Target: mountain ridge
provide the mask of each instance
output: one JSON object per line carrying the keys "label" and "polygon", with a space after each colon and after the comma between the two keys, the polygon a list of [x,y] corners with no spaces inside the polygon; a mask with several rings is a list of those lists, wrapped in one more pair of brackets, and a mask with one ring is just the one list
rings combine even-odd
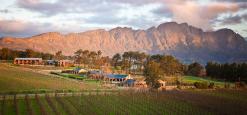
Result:
{"label": "mountain ridge", "polygon": [[175,22],[166,22],[168,23],[163,23],[156,27],[151,27],[145,30],[137,29],[137,30],[127,27],[117,27],[109,30],[101,29],[85,31],[86,32],[74,33],[62,34],[58,32],[52,32],[44,33],[30,37],[23,38],[5,37],[0,40],[0,48],[6,47],[12,49],[20,50],[24,50],[28,48],[38,51],[50,53],[54,53],[61,50],[66,55],[73,55],[74,52],[79,49],[88,50],[102,50],[104,55],[112,56],[116,53],[122,53],[126,51],[139,51],[151,54],[166,54],[173,55],[179,59],[185,62],[191,62],[196,61],[204,63],[208,61],[229,62],[238,62],[247,61],[247,41],[240,35],[236,33],[230,29],[225,29],[225,28],[217,30],[217,31],[205,32],[202,29],[191,26],[186,23],[179,24]]}

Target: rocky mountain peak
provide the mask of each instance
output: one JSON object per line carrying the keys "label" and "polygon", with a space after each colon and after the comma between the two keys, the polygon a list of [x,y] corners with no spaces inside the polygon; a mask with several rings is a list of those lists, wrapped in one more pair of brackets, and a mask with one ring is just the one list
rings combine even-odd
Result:
{"label": "rocky mountain peak", "polygon": [[163,54],[168,54],[176,56],[179,59],[185,62],[189,62],[198,61],[204,63],[208,61],[230,62],[233,61],[247,61],[247,43],[242,36],[229,29],[221,29],[217,31],[207,32],[202,31],[202,29],[191,26],[186,23],[179,24],[175,22],[169,22],[161,24],[157,27],[152,27],[146,30],[134,30],[131,28],[124,27],[120,27],[114,28],[108,31],[102,29],[92,30],[84,32],[78,33],[71,33],[64,35],[60,33],[56,32],[51,32],[45,33],[31,37],[25,38],[15,38],[9,37],[0,39],[0,48],[5,47],[15,49],[26,49],[28,48],[43,52],[54,53],[61,50],[66,55],[73,55],[75,51],[79,49],[88,50],[95,50],[93,51],[101,50],[104,55],[112,56],[116,53],[122,53],[125,51],[139,51],[154,54],[158,53]]}

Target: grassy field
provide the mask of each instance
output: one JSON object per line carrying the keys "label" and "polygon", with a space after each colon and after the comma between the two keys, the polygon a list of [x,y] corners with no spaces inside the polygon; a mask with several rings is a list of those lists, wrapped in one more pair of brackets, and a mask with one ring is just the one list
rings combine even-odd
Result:
{"label": "grassy field", "polygon": [[[226,82],[214,80],[207,78],[198,77],[192,76],[183,76],[182,81],[183,83],[187,83],[192,84],[196,82],[206,82],[210,83],[213,82],[216,86],[223,87],[224,87],[225,83]],[[228,84],[232,85],[234,84],[230,83]]]}
{"label": "grassy field", "polygon": [[86,78],[86,76],[84,75],[73,74],[67,73],[55,72],[51,72],[51,74],[53,74],[58,75],[62,77],[74,79],[78,80],[82,80]]}
{"label": "grassy field", "polygon": [[54,77],[41,74],[32,71],[28,71],[28,70],[21,67],[12,66],[8,64],[0,64],[0,93],[7,92],[16,92],[28,90],[78,90],[89,89],[93,89],[98,88],[93,84],[87,83],[70,80],[57,77]]}
{"label": "grassy field", "polygon": [[246,111],[247,107],[247,91],[234,90],[214,90],[210,91],[208,90],[206,91],[169,91],[157,93],[158,92],[146,93],[122,92],[117,92],[113,94],[102,94],[92,93],[88,95],[71,95],[63,96],[59,95],[55,96],[47,95],[43,96],[37,95],[33,97],[27,96],[24,98],[15,99],[14,97],[9,99],[4,99],[0,100],[0,107],[1,115],[11,115],[20,114],[18,115],[33,114],[38,115],[43,114],[56,115],[54,114],[67,115],[85,115],[83,114],[98,115],[163,115],[167,114],[178,115],[210,115],[214,114],[231,115],[244,115]]}

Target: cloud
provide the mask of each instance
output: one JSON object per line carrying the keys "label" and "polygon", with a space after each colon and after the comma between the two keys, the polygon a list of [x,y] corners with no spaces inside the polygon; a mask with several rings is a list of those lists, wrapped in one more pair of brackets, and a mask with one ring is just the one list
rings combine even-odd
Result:
{"label": "cloud", "polygon": [[[47,27],[43,26],[46,21],[53,25],[57,25],[50,30],[59,29],[55,31],[59,31],[68,32],[72,31],[68,26],[76,26],[76,29],[72,30],[77,31],[85,30],[85,28],[92,28],[96,27],[107,28],[117,26],[130,26],[135,28],[139,28],[143,29],[148,27],[155,26],[159,23],[164,23],[161,21],[175,21],[179,23],[183,23],[185,22],[193,26],[201,28],[205,30],[210,30],[214,29],[215,23],[229,23],[227,24],[243,23],[242,15],[232,15],[241,10],[247,10],[247,2],[244,0],[89,0],[85,1],[79,0],[51,0],[52,2],[48,0],[16,0],[15,7],[19,8],[32,15],[33,14],[38,14],[42,19],[43,23],[36,24],[32,22],[34,20],[30,19],[25,20],[24,25],[31,26],[34,30],[35,28],[33,27],[48,28],[49,31],[50,26]],[[73,25],[67,24],[66,27],[62,26],[61,27],[61,23],[65,23],[69,22],[79,22]],[[224,19],[219,19],[217,18],[223,14],[229,14],[229,17],[225,17]],[[52,18],[59,21],[53,22]],[[11,17],[6,19],[12,19]],[[14,9],[10,9],[11,11]],[[60,17],[64,17],[61,19]]]}
{"label": "cloud", "polygon": [[237,15],[231,16],[233,15],[223,18],[225,19],[219,20],[217,21],[222,25],[230,25],[239,24],[243,22],[243,24],[246,20],[247,22],[247,14],[242,14],[244,15]]}
{"label": "cloud", "polygon": [[65,9],[66,11],[64,4],[51,3],[43,2],[39,1],[41,0],[17,0],[17,5],[18,7],[26,9],[32,11],[41,13],[47,15],[52,15],[56,14],[60,12],[64,12]]}
{"label": "cloud", "polygon": [[120,8],[121,8],[121,4],[119,4],[118,0],[114,2],[107,2],[110,0],[104,0],[106,1],[100,0],[90,0],[85,2],[80,0],[59,0],[53,3],[47,2],[45,2],[41,0],[17,0],[16,4],[21,8],[32,11],[32,12],[36,12],[40,13],[44,15],[51,16],[59,14],[74,13],[83,13],[94,12],[98,13],[103,12],[107,12],[110,10],[116,10]]}
{"label": "cloud", "polygon": [[8,9],[0,9],[0,13],[5,13],[6,14],[10,12]]}
{"label": "cloud", "polygon": [[246,2],[246,0],[216,0],[214,1],[224,2],[228,1],[226,2],[236,2],[234,3],[239,2],[241,3],[242,2]]}
{"label": "cloud", "polygon": [[[136,8],[146,6],[150,4],[158,4],[157,9],[153,9],[152,14],[158,18],[171,18],[175,21],[181,23],[186,22],[194,26],[202,28],[205,30],[211,30],[213,21],[217,18],[220,14],[228,12],[235,12],[242,8],[247,7],[246,3],[242,0],[230,0],[226,1],[218,0],[211,1],[211,3],[201,4],[202,1],[198,0],[199,1],[189,0],[91,0],[84,2],[80,0],[58,0],[54,2],[46,2],[39,0],[17,0],[17,5],[22,8],[29,10],[33,12],[38,12],[44,15],[49,16],[53,16],[58,14],[77,13],[78,15],[89,12],[94,14],[94,16],[85,19],[88,23],[111,24],[117,23],[119,24],[123,23],[126,18],[122,18],[116,17],[120,10],[128,10],[127,7]],[[124,22],[128,23],[128,20]],[[138,12],[137,10],[133,12]]]}
{"label": "cloud", "polygon": [[227,2],[222,3],[218,2],[213,2],[209,4],[201,4],[197,1],[192,1],[186,0],[188,1],[176,0],[163,0],[164,4],[163,3],[164,6],[157,11],[153,12],[156,13],[160,13],[165,14],[167,11],[174,21],[181,23],[185,22],[197,27],[202,28],[205,30],[211,30],[212,28],[212,21],[220,15],[220,14],[228,12],[235,12],[239,10],[239,4],[235,3]]}
{"label": "cloud", "polygon": [[42,33],[51,32],[59,32],[65,34],[73,32],[81,32],[86,30],[96,28],[94,27],[84,27],[81,25],[75,22],[65,22],[61,23],[43,22],[34,22],[21,20],[15,19],[7,20],[9,19],[2,19],[0,16],[0,37],[6,36],[19,37],[28,37]]}
{"label": "cloud", "polygon": [[48,23],[35,23],[27,22],[19,20],[1,20],[0,18],[0,36],[8,36],[25,37],[31,36],[33,35],[42,33],[52,31],[55,27],[52,25]]}
{"label": "cloud", "polygon": [[43,33],[52,32],[59,32],[63,34],[71,33],[82,32],[88,30],[93,29],[106,28],[104,27],[99,27],[98,25],[90,24],[80,24],[72,22],[64,23],[56,24],[58,23],[50,23],[32,22],[28,22],[21,20],[1,20],[0,18],[0,38],[5,36],[18,37],[28,37],[36,35]]}

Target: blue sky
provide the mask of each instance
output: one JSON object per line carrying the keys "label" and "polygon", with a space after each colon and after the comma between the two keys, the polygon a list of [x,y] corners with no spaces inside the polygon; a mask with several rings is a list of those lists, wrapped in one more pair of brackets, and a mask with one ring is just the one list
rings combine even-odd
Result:
{"label": "blue sky", "polygon": [[247,0],[1,0],[0,9],[0,36],[26,37],[46,32],[54,31],[63,33],[78,32],[95,29],[102,28],[107,30],[118,26],[125,27],[131,27],[134,29],[146,29],[150,27],[158,25],[165,22],[175,21],[179,23],[183,23],[185,22],[193,26],[201,28],[205,31],[210,31],[222,28],[229,28],[240,34],[244,37],[247,37]]}

